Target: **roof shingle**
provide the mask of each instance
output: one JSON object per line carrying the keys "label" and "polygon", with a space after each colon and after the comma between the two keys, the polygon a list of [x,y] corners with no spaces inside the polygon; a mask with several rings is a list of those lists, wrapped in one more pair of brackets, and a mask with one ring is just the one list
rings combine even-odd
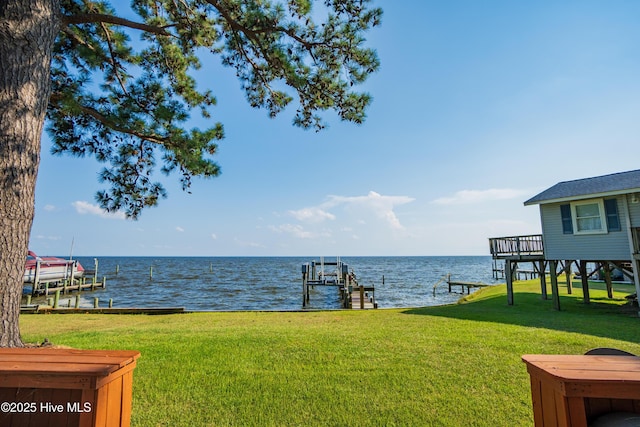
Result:
{"label": "roof shingle", "polygon": [[640,192],[640,170],[632,170],[634,171],[622,172],[601,176],[561,182],[551,187],[528,200],[523,204],[527,205],[549,203],[555,201],[577,199],[583,199],[587,196],[601,196],[609,193]]}

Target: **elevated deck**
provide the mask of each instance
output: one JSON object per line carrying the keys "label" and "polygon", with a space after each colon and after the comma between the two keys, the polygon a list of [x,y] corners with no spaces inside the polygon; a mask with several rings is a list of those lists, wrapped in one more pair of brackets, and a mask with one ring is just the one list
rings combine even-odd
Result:
{"label": "elevated deck", "polygon": [[[532,278],[537,275],[540,281],[542,299],[548,299],[546,277],[550,276],[552,296],[555,309],[560,310],[560,302],[557,279],[559,274],[564,274],[568,294],[572,294],[572,264],[577,267],[578,273],[575,277],[580,279],[585,304],[590,304],[589,287],[589,280],[592,275],[602,272],[607,287],[608,297],[612,299],[612,270],[616,268],[622,271],[624,275],[633,279],[636,272],[634,267],[629,268],[629,260],[616,260],[580,259],[569,257],[562,259],[547,259],[544,252],[543,235],[530,235],[489,238],[490,250],[493,261],[493,273],[495,279],[503,278],[506,280],[508,305],[513,305],[513,282],[520,279],[520,274],[528,275]],[[631,227],[629,237],[633,244],[632,261],[636,262],[640,261],[640,227]],[[518,265],[524,262],[528,262],[532,264],[533,270],[519,270]],[[498,266],[498,260],[504,260],[504,269]],[[592,264],[596,266],[589,273],[588,264]]]}
{"label": "elevated deck", "polygon": [[520,261],[529,261],[544,260],[544,253],[543,236],[540,234],[534,235],[514,236],[494,238],[489,238],[490,250],[493,259],[506,259]]}

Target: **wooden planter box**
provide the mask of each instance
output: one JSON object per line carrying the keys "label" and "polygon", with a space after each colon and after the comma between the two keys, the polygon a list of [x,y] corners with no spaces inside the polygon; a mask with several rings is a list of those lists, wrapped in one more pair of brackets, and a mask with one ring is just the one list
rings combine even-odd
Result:
{"label": "wooden planter box", "polygon": [[136,351],[83,350],[43,348],[24,348],[22,349],[0,349],[0,426],[34,426],[41,427],[76,426],[89,427],[130,426],[133,371],[140,353]]}
{"label": "wooden planter box", "polygon": [[640,413],[640,358],[625,356],[567,355],[525,355],[521,357],[527,366],[530,377],[535,427],[585,427],[598,416],[614,412],[623,412]]}

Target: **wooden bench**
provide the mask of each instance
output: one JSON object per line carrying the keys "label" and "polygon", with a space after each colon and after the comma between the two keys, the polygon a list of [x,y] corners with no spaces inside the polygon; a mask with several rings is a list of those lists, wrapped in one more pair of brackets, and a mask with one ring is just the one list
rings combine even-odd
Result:
{"label": "wooden bench", "polygon": [[135,351],[82,350],[47,348],[24,348],[20,349],[0,349],[0,426],[69,426],[93,427],[130,426],[133,371],[140,353]]}

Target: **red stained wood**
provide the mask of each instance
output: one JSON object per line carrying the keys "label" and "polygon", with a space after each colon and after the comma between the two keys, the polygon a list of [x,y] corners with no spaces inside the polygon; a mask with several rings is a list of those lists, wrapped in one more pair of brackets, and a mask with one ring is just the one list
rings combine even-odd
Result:
{"label": "red stained wood", "polygon": [[625,410],[640,413],[640,358],[623,356],[561,355],[526,355],[522,357],[531,378],[532,402],[536,427],[553,427],[557,426],[586,427],[588,422],[598,416],[608,412]]}
{"label": "red stained wood", "polygon": [[133,372],[140,353],[136,351],[85,350],[67,349],[38,348],[16,349],[0,349],[0,400],[28,405],[28,411],[0,411],[0,425],[17,425],[46,427],[71,426],[94,427],[129,426],[131,415],[131,403]]}

